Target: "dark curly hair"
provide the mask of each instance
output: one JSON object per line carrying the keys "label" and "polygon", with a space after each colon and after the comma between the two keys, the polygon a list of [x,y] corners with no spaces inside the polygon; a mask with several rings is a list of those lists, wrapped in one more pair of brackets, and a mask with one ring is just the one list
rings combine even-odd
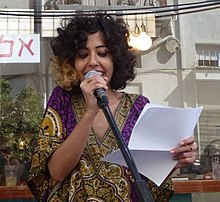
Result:
{"label": "dark curly hair", "polygon": [[54,55],[52,59],[52,66],[55,77],[58,84],[63,87],[70,90],[79,83],[74,66],[74,61],[77,55],[78,51],[86,46],[87,39],[87,35],[95,33],[101,31],[104,35],[105,44],[113,58],[113,62],[114,70],[112,78],[110,82],[110,87],[114,90],[122,89],[126,87],[126,84],[134,79],[136,73],[135,68],[136,58],[128,44],[129,31],[127,29],[123,20],[122,19],[114,18],[112,16],[104,14],[96,14],[92,16],[81,16],[83,15],[76,16],[70,19],[66,19],[62,21],[62,27],[57,29],[58,35],[51,41],[51,45]]}

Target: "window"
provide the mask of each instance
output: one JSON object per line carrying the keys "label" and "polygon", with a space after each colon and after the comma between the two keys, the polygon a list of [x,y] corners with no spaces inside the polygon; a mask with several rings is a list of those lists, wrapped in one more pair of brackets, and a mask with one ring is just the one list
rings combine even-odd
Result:
{"label": "window", "polygon": [[[30,9],[1,9],[1,12],[5,14],[6,15],[0,15],[1,33],[2,34],[6,33],[9,34],[9,33],[12,34],[16,33],[17,34],[29,34],[34,32],[34,17],[30,16],[15,16],[17,15],[26,14],[34,11]],[[10,14],[14,13],[13,14],[13,15]]]}
{"label": "window", "polygon": [[201,67],[220,67],[220,45],[201,44],[197,44],[196,47],[197,58],[198,66]]}

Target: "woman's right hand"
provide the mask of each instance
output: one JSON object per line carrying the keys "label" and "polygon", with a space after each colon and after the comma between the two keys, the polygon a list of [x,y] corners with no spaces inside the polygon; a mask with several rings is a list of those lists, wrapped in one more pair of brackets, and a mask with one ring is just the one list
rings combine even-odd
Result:
{"label": "woman's right hand", "polygon": [[95,90],[99,88],[104,88],[102,89],[106,90],[108,89],[107,84],[108,78],[106,77],[102,77],[98,75],[94,75],[91,77],[86,79],[81,82],[80,87],[82,91],[85,101],[87,109],[86,108],[87,112],[97,113],[99,109],[97,102],[97,98],[95,96]]}

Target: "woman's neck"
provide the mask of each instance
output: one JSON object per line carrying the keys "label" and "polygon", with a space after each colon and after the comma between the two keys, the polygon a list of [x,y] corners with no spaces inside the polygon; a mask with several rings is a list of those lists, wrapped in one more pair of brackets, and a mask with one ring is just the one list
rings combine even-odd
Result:
{"label": "woman's neck", "polygon": [[112,89],[108,89],[106,92],[109,102],[110,106],[113,104],[119,103],[122,98],[123,93],[111,90]]}

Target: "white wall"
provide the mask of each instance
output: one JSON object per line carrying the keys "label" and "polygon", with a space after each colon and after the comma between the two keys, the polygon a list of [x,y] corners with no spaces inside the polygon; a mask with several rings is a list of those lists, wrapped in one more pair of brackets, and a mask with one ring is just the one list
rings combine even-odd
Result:
{"label": "white wall", "polygon": [[[220,9],[213,9],[213,10],[202,12],[203,13],[200,12],[188,15],[180,15],[180,39],[182,48],[182,67],[185,68],[189,68],[194,67],[197,62],[195,47],[196,44],[214,44],[219,45],[220,37],[219,30],[220,32],[220,25],[219,21],[220,17]],[[183,2],[188,3],[188,0],[184,0],[186,1],[180,1]]]}
{"label": "white wall", "polygon": [[29,7],[29,0],[0,0],[0,8],[4,8],[19,9],[28,9]]}

